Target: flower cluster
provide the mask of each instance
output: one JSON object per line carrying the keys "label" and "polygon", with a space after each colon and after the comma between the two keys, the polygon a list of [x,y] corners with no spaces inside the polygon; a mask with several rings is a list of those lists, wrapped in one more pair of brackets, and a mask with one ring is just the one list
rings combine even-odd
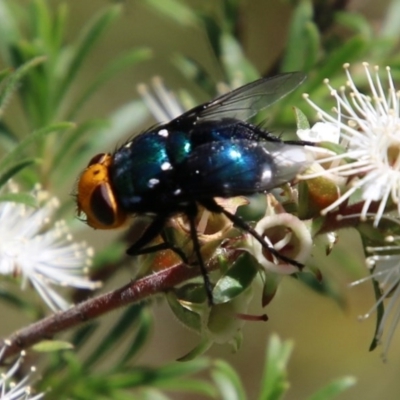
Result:
{"label": "flower cluster", "polygon": [[[38,400],[44,397],[44,393],[40,393],[32,396],[32,389],[29,385],[31,378],[32,373],[35,372],[35,367],[31,367],[31,372],[27,374],[24,378],[17,383],[11,381],[21,366],[24,359],[25,353],[23,350],[16,362],[12,365],[8,371],[0,375],[0,398],[3,400]],[[1,360],[4,350],[0,351],[0,360]]]}
{"label": "flower cluster", "polygon": [[400,212],[400,117],[399,92],[396,91],[389,67],[386,68],[388,84],[388,89],[386,94],[379,76],[379,68],[375,67],[375,73],[371,73],[368,64],[364,63],[364,68],[371,95],[365,95],[359,91],[349,71],[349,64],[344,65],[347,78],[347,84],[338,90],[334,89],[326,79],[325,82],[336,103],[333,116],[312,102],[306,94],[305,99],[317,112],[323,123],[319,122],[307,132],[300,132],[301,139],[315,141],[327,140],[334,143],[340,142],[342,151],[320,159],[320,163],[324,165],[323,170],[307,176],[308,179],[323,175],[337,178],[343,184],[338,187],[339,197],[321,212],[325,215],[347,201],[350,197],[359,193],[364,204],[359,217],[365,219],[374,202],[379,202],[378,207],[374,209],[374,226],[378,226],[379,222],[387,208],[389,199],[397,206],[397,212]]}
{"label": "flower cluster", "polygon": [[[378,66],[371,70],[367,63],[363,63],[365,82],[369,87],[370,94],[365,94],[359,89],[350,73],[348,64],[344,65],[347,80],[346,85],[337,90],[325,79],[325,83],[336,104],[331,114],[322,109],[305,95],[305,99],[318,114],[321,121],[309,129],[299,130],[300,139],[318,142],[331,142],[329,154],[319,158],[317,168],[311,168],[312,172],[301,178],[308,180],[323,178],[334,184],[336,193],[320,214],[325,215],[338,209],[337,215],[338,219],[352,218],[357,217],[366,222],[373,221],[374,235],[369,234],[366,240],[372,245],[364,249],[369,255],[366,260],[367,265],[371,272],[370,276],[352,283],[356,285],[371,279],[376,282],[381,293],[375,305],[361,318],[368,318],[372,312],[383,306],[384,299],[389,299],[387,307],[379,321],[375,339],[377,343],[383,343],[383,353],[386,354],[397,325],[400,320],[400,248],[399,244],[400,192],[400,92],[396,90],[390,68],[386,68],[387,89],[381,80]],[[346,206],[358,203],[357,215],[347,212]],[[386,333],[385,325],[389,326]]]}
{"label": "flower cluster", "polygon": [[[58,221],[50,228],[49,223],[59,205],[57,198],[50,198],[49,194],[37,187],[31,194],[38,204],[37,208],[29,207],[21,203],[9,202],[0,203],[0,273],[4,275],[8,275],[21,278],[21,285],[24,289],[29,281],[50,308],[54,310],[69,308],[69,305],[50,285],[88,289],[92,290],[99,287],[99,283],[90,281],[86,275],[92,256],[92,249],[84,243],[76,243],[72,241],[72,237],[67,226],[64,221]],[[11,184],[11,191],[18,190]]]}

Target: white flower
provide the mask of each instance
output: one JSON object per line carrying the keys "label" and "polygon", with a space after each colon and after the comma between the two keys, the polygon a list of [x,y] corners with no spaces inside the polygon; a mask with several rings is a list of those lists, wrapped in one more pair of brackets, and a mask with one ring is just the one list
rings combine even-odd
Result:
{"label": "white flower", "polygon": [[165,123],[181,115],[185,111],[172,92],[167,90],[160,77],[155,77],[152,82],[152,86],[155,96],[150,91],[147,85],[143,84],[138,85],[138,91],[154,118],[160,123]]}
{"label": "white flower", "polygon": [[[31,374],[35,371],[35,367],[31,367],[31,373],[29,373],[18,383],[13,382],[12,379],[15,374],[18,370],[23,361],[25,354],[23,350],[18,359],[11,367],[7,372],[0,375],[0,400],[36,400],[41,399],[44,395],[44,393],[40,393],[34,396],[31,396],[31,388],[28,384],[31,378]],[[1,361],[4,349],[0,353],[0,359]]]}
{"label": "white flower", "polygon": [[377,247],[367,247],[366,250],[373,254],[366,259],[367,266],[373,272],[369,276],[352,283],[352,287],[373,279],[378,283],[381,291],[380,297],[370,310],[359,318],[364,319],[369,318],[371,314],[377,311],[378,307],[382,306],[382,303],[387,299],[388,301],[378,327],[376,334],[376,339],[378,343],[383,344],[383,356],[386,358],[387,353],[397,327],[400,321],[400,245],[395,243],[400,241],[400,237],[387,236],[386,241],[394,244],[390,245]]}
{"label": "white flower", "polygon": [[[327,79],[325,82],[336,102],[335,112],[337,116],[332,116],[320,108],[305,95],[306,100],[318,113],[323,122],[336,125],[341,137],[340,143],[347,150],[341,154],[336,154],[320,160],[323,164],[332,163],[326,168],[325,172],[349,179],[347,187],[343,194],[334,202],[321,212],[325,214],[334,209],[359,190],[364,204],[360,218],[365,219],[372,202],[380,202],[376,213],[373,226],[377,226],[384,212],[389,198],[396,204],[400,213],[400,120],[399,92],[396,92],[389,67],[386,68],[387,74],[388,88],[385,92],[378,74],[379,67],[375,67],[375,71],[372,75],[367,63],[363,64],[371,95],[365,95],[358,90],[349,72],[349,64],[344,65],[347,78],[346,85],[350,91],[347,95],[345,87],[341,87],[338,91],[331,86]],[[309,178],[323,175],[324,173],[309,175]]]}
{"label": "white flower", "polygon": [[337,124],[322,122],[317,122],[312,128],[308,129],[298,129],[296,133],[299,138],[304,141],[308,141],[316,143],[325,141],[329,141],[333,143],[339,143],[340,133],[336,125]]}
{"label": "white flower", "polygon": [[[270,193],[267,197],[267,209],[266,214],[256,225],[255,230],[271,248],[290,259],[302,263],[307,261],[311,253],[313,243],[311,235],[304,222],[293,215],[285,212],[283,208]],[[245,248],[257,261],[265,270],[280,274],[290,274],[300,271],[297,267],[274,256],[260,244],[258,240],[249,234]]]}
{"label": "white flower", "polygon": [[86,275],[87,269],[91,262],[92,250],[84,243],[76,243],[72,241],[72,237],[64,221],[58,221],[49,229],[50,219],[58,206],[58,200],[54,198],[49,198],[48,193],[36,188],[33,193],[40,207],[35,209],[20,203],[6,202],[0,202],[0,274],[23,278],[20,286],[25,287],[28,281],[32,284],[49,307],[54,310],[68,308],[69,305],[50,285],[68,286],[77,288],[94,289],[99,287],[99,283],[90,281]]}

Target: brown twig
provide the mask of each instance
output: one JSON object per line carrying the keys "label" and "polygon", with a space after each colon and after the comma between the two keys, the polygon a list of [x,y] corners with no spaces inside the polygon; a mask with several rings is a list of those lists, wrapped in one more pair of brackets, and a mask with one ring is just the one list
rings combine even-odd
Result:
{"label": "brown twig", "polygon": [[6,347],[1,359],[2,363],[7,358],[18,353],[22,350],[30,347],[43,340],[47,340],[52,339],[54,335],[77,326],[83,323],[94,319],[120,307],[146,299],[153,295],[164,292],[179,284],[199,275],[199,270],[195,267],[189,267],[184,264],[179,264],[167,269],[152,274],[130,283],[116,290],[107,293],[79,304],[65,311],[54,314],[14,333],[10,337],[0,340],[0,348]]}

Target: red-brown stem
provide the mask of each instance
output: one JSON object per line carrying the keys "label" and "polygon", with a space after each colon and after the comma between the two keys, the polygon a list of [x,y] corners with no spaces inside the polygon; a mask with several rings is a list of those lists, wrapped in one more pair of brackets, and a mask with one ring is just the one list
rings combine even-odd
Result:
{"label": "red-brown stem", "polygon": [[163,292],[187,280],[199,275],[199,269],[195,267],[188,267],[182,263],[167,269],[152,274],[130,283],[118,289],[81,303],[65,311],[54,314],[14,333],[10,337],[0,340],[0,348],[5,347],[1,362],[3,362],[8,357],[14,355],[27,348],[43,340],[52,339],[55,334],[70,329],[100,316],[108,312],[129,304],[138,302],[155,294]]}

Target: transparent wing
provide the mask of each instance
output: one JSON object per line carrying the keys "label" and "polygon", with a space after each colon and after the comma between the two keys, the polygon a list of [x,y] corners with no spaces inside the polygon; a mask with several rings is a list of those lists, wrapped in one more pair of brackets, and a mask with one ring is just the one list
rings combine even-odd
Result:
{"label": "transparent wing", "polygon": [[298,87],[305,79],[306,75],[301,72],[294,72],[282,74],[269,78],[264,78],[248,84],[221,96],[209,102],[191,109],[174,120],[170,123],[194,123],[195,121],[216,120],[224,118],[232,118],[245,121],[256,114],[259,111],[273,104],[286,95]]}

